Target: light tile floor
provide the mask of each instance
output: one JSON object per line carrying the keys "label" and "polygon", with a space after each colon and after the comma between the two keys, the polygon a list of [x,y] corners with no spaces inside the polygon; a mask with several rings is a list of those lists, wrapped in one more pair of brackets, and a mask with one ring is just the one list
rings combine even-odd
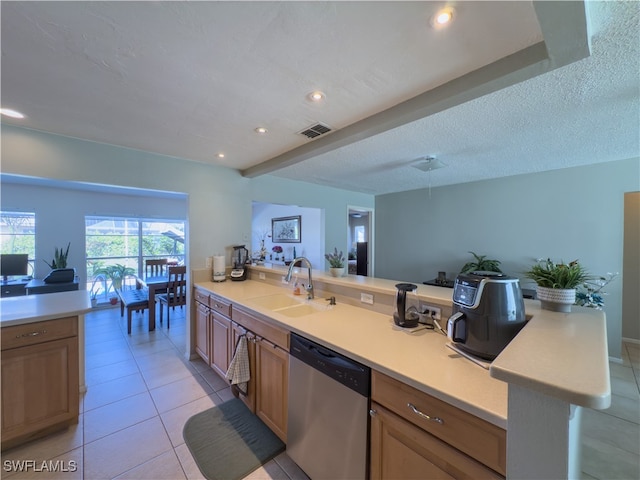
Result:
{"label": "light tile floor", "polygon": [[[171,329],[157,328],[155,332],[147,332],[147,315],[134,314],[132,335],[126,334],[126,321],[119,318],[119,309],[94,310],[86,316],[86,382],[88,390],[81,400],[81,413],[78,426],[2,453],[1,478],[14,479],[154,479],[203,479],[182,437],[182,428],[187,419],[197,413],[232,398],[227,384],[202,361],[185,361],[186,336],[184,311],[178,310],[172,316]],[[621,480],[640,479],[640,402],[639,398],[640,370],[640,345],[624,344],[623,364],[611,363],[612,406],[606,411],[584,410],[583,435],[583,479]],[[307,479],[305,475],[284,453],[246,477],[250,479]],[[33,468],[26,472],[6,472],[4,466],[10,460],[35,460],[41,469],[43,461],[61,461],[58,465],[68,469],[74,464],[78,467],[75,472],[36,472]]]}

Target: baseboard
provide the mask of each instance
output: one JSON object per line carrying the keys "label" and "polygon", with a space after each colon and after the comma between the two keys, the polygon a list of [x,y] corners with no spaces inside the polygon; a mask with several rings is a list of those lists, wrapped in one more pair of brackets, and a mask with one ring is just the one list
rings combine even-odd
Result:
{"label": "baseboard", "polygon": [[624,337],[622,337],[623,344],[624,342],[633,344],[640,345],[640,339],[636,339]]}
{"label": "baseboard", "polygon": [[623,364],[623,360],[621,358],[613,357],[609,356],[609,362],[610,362],[618,364]]}

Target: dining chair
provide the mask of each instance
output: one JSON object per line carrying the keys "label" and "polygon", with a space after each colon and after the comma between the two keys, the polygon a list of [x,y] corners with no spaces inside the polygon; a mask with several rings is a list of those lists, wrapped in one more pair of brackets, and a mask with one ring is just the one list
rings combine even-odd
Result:
{"label": "dining chair", "polygon": [[167,275],[167,269],[168,261],[165,257],[161,259],[145,259],[145,278],[152,277],[159,277]]}
{"label": "dining chair", "polygon": [[173,266],[168,269],[169,273],[168,275],[167,292],[163,294],[156,296],[156,300],[160,302],[160,323],[163,324],[163,305],[167,304],[167,328],[170,329],[170,310],[173,309],[177,306],[182,306],[186,305],[186,294],[187,290],[186,279],[186,266]]}

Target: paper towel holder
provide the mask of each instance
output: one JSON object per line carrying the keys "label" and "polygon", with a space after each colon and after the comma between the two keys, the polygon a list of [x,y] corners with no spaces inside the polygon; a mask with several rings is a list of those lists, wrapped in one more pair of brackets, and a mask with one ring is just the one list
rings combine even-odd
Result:
{"label": "paper towel holder", "polygon": [[225,282],[226,278],[225,257],[220,255],[213,257],[213,282]]}

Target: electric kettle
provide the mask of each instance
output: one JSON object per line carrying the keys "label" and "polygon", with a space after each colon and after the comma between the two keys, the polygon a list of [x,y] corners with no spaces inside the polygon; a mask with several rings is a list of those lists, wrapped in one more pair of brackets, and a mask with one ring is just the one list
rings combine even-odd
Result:
{"label": "electric kettle", "polygon": [[396,295],[395,310],[393,316],[395,325],[405,328],[413,328],[418,326],[419,316],[418,312],[415,306],[406,307],[406,299],[408,293],[413,292],[417,289],[417,285],[409,283],[400,283],[395,285],[397,290]]}

